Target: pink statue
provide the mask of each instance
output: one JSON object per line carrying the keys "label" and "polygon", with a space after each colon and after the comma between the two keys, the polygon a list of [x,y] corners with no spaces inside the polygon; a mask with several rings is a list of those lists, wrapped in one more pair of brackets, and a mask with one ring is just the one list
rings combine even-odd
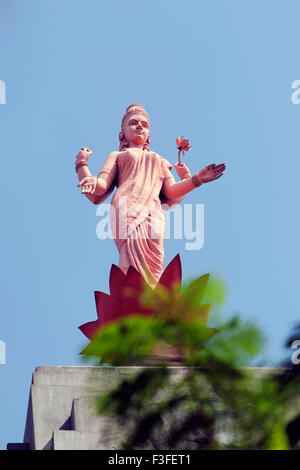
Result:
{"label": "pink statue", "polygon": [[94,204],[100,204],[110,195],[116,185],[117,189],[111,201],[111,229],[120,255],[119,266],[125,274],[131,264],[153,288],[157,284],[163,272],[164,264],[164,253],[163,242],[165,230],[165,220],[163,209],[169,209],[183,200],[184,196],[196,187],[221,177],[225,169],[225,164],[212,164],[207,166],[193,176],[185,164],[179,162],[174,165],[178,175],[182,181],[176,182],[171,172],[172,166],[166,159],[149,149],[150,139],[150,123],[148,115],[142,106],[138,104],[133,104],[128,107],[122,120],[121,131],[119,135],[119,151],[113,151],[107,158],[98,176],[93,176],[89,170],[87,161],[93,152],[87,148],[82,148],[76,158],[76,168],[82,193]]}

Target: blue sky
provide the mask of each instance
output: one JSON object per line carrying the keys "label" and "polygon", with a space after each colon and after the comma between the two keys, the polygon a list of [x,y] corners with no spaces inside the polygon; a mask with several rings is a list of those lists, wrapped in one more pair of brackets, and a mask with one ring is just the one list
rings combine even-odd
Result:
{"label": "blue sky", "polygon": [[298,146],[300,106],[292,103],[292,81],[299,79],[299,1],[219,0],[155,0],[151,2],[130,0],[0,0],[0,79],[6,83],[6,105],[0,104],[1,141],[1,258],[0,339],[6,343],[7,365],[0,365],[1,393],[0,449],[8,442],[21,442],[23,435],[31,375],[37,365],[83,365],[78,355],[85,341],[77,326],[96,317],[93,290],[107,291],[111,263],[118,263],[118,253],[112,240],[99,240],[96,236],[96,207],[80,194],[74,169],[74,159],[81,146],[89,146],[94,152],[89,164],[93,173],[97,173],[110,152],[117,149],[121,119],[127,106],[135,101],[143,104],[151,119],[151,148],[174,164],[177,160],[176,137],[181,134],[190,139],[193,148],[183,159],[193,174],[209,163],[227,163],[226,174],[217,181],[200,187],[187,195],[184,202],[205,207],[205,240],[203,250],[185,251],[185,240],[165,240],[166,265],[179,251],[183,267],[183,280],[209,272],[223,279],[227,286],[227,298],[219,312],[225,316],[236,313],[261,327],[268,340],[265,353],[266,363],[271,365],[282,358],[284,340],[298,318],[299,210],[298,177],[300,166]]}

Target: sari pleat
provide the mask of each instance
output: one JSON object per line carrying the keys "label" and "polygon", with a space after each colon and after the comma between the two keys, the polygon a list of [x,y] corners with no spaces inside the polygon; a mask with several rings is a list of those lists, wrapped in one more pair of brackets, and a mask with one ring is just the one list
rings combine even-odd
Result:
{"label": "sari pleat", "polygon": [[157,284],[162,274],[164,266],[164,254],[163,243],[165,227],[164,213],[160,209],[158,204],[154,209],[131,233],[121,246],[120,251],[120,256],[119,265],[122,270],[126,274],[129,267],[131,265],[140,272],[146,281],[153,287]]}

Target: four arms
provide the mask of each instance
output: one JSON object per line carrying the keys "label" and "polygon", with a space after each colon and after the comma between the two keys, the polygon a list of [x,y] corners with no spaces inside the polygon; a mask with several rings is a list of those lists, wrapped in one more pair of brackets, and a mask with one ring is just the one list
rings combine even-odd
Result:
{"label": "four arms", "polygon": [[[218,164],[211,164],[205,167],[193,176],[191,176],[190,172],[184,163],[176,163],[174,166],[181,180],[180,182],[172,183],[166,178],[163,184],[162,189],[163,194],[168,198],[175,198],[182,197],[201,184],[216,180],[222,176],[226,167],[224,163]],[[101,178],[92,175],[87,165],[87,161],[92,154],[92,150],[82,147],[76,158],[76,169],[80,183],[77,186],[82,188],[82,193],[85,194],[88,199],[95,204],[97,204],[97,197],[104,193],[108,189],[107,184],[106,175],[101,174]]]}

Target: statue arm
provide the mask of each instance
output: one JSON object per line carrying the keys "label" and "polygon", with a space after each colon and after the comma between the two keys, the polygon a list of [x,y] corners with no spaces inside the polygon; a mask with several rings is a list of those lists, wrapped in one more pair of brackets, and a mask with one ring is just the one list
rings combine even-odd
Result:
{"label": "statue arm", "polygon": [[[221,177],[226,167],[224,163],[217,165],[215,163],[209,165],[205,167],[193,176],[189,176],[190,174],[186,173],[186,175],[182,181],[176,183],[174,180],[172,182],[171,178],[165,178],[162,189],[164,195],[168,198],[182,198],[196,187],[198,187],[204,183],[207,183],[215,180]],[[176,169],[179,175],[179,171],[177,167]]]}
{"label": "statue arm", "polygon": [[94,204],[98,204],[102,202],[110,195],[114,188],[115,183],[117,174],[117,152],[112,152],[107,158],[102,168],[97,177],[93,176],[90,171],[87,165],[81,166],[78,170],[78,177],[81,185],[83,184],[89,185],[89,188],[82,191],[90,201]]}
{"label": "statue arm", "polygon": [[117,178],[118,169],[118,165],[117,160],[118,152],[112,152],[107,158],[101,170],[98,175],[97,180],[97,184],[93,195],[95,195],[94,204],[98,204],[104,201],[112,192],[116,184]]}
{"label": "statue arm", "polygon": [[[85,165],[78,169],[77,173],[79,182],[83,180],[84,178],[93,176],[89,169],[87,165]],[[95,194],[87,193],[86,191],[85,196],[93,203],[95,203]]]}
{"label": "statue arm", "polygon": [[181,199],[180,203],[181,202],[186,194],[193,190],[195,187],[191,176],[179,182],[172,182],[171,178],[167,178],[165,179],[162,187],[162,191],[165,196],[170,199],[179,198]]}
{"label": "statue arm", "polygon": [[172,165],[168,161],[164,159],[163,163],[164,163],[165,178],[164,179],[162,188],[162,192],[165,197],[170,200],[174,200],[175,204],[182,202],[186,194],[196,187],[193,183],[192,178],[190,171],[186,165],[182,163],[180,164],[177,162],[174,166],[178,175],[182,181],[176,182],[171,172]]}

